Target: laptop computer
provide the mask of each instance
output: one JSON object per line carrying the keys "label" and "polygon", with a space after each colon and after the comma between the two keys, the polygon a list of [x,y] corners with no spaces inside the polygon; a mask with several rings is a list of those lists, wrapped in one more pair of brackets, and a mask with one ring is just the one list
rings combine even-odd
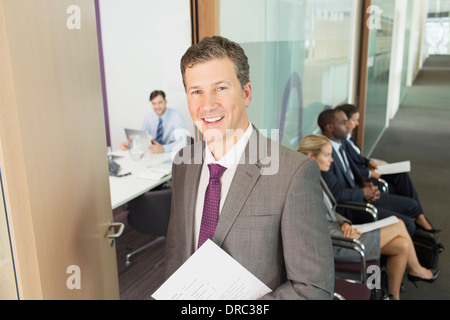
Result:
{"label": "laptop computer", "polygon": [[125,128],[125,133],[129,144],[132,141],[133,137],[138,136],[143,147],[146,149],[152,144],[153,137],[147,132],[148,131]]}

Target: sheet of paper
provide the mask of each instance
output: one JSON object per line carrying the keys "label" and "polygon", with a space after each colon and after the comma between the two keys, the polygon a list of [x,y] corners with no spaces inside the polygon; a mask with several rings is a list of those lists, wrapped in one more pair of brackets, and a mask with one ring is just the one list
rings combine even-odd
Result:
{"label": "sheet of paper", "polygon": [[385,165],[389,163],[385,161],[380,159],[371,158],[370,161],[371,161],[378,165],[378,166],[383,165]]}
{"label": "sheet of paper", "polygon": [[357,229],[361,232],[364,233],[381,228],[389,225],[398,222],[398,218],[395,216],[391,216],[374,222],[363,224],[353,225],[353,227]]}
{"label": "sheet of paper", "polygon": [[207,240],[159,289],[151,296],[157,300],[254,300],[272,291],[268,287],[247,270],[211,240]]}
{"label": "sheet of paper", "polygon": [[377,172],[381,174],[393,174],[406,172],[410,172],[411,168],[411,166],[410,161],[402,161],[404,162],[389,163],[391,164],[382,165],[378,166]]}
{"label": "sheet of paper", "polygon": [[148,169],[141,172],[138,176],[139,178],[144,179],[159,180],[168,175],[172,173],[172,164],[170,163],[162,163],[158,165],[157,166],[148,168]]}

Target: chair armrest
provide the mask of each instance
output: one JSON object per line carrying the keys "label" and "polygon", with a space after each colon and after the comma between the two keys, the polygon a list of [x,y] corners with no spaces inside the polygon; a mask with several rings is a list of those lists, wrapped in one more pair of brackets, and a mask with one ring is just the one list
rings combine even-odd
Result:
{"label": "chair armrest", "polygon": [[364,203],[347,201],[345,202],[338,203],[337,202],[336,207],[342,208],[359,211],[366,213],[366,214],[363,219],[366,222],[370,222],[377,221],[378,217],[378,212],[376,207],[369,203]]}
{"label": "chair armrest", "polygon": [[361,283],[365,283],[367,278],[366,269],[366,264],[365,249],[364,244],[360,241],[358,240],[336,235],[331,235],[332,243],[333,246],[347,249],[354,250],[360,255],[361,263]]}
{"label": "chair armrest", "polygon": [[377,178],[365,178],[365,181],[370,182],[371,182],[378,187],[381,193],[389,193],[389,185],[387,181],[381,178],[375,179]]}
{"label": "chair armrest", "polygon": [[378,182],[379,188],[382,193],[389,193],[389,186],[388,184],[384,179],[380,178],[376,180],[378,180]]}
{"label": "chair armrest", "polygon": [[354,248],[359,247],[363,252],[365,249],[365,247],[363,243],[359,240],[337,235],[331,235],[332,240],[333,244],[335,241],[337,245],[343,244],[343,245]]}

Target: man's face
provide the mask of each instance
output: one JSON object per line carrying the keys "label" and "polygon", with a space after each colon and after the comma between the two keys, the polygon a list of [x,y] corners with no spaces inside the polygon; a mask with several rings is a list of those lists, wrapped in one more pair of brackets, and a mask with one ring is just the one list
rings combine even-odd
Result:
{"label": "man's face", "polygon": [[222,141],[224,138],[231,137],[236,134],[237,130],[242,130],[242,135],[248,127],[249,123],[246,108],[250,102],[251,96],[251,86],[249,82],[243,88],[238,80],[234,63],[228,58],[223,59],[215,59],[207,62],[194,65],[194,67],[185,69],[185,79],[187,98],[190,114],[192,119],[198,128],[203,134],[208,143]]}
{"label": "man's face", "polygon": [[163,115],[166,110],[166,106],[167,102],[161,95],[159,95],[157,96],[151,100],[151,103],[156,114],[160,117]]}
{"label": "man's face", "polygon": [[347,118],[346,114],[342,111],[336,111],[335,114],[334,120],[332,124],[332,128],[331,132],[334,137],[335,138],[340,140],[342,139],[346,139],[349,131],[347,124],[348,119]]}

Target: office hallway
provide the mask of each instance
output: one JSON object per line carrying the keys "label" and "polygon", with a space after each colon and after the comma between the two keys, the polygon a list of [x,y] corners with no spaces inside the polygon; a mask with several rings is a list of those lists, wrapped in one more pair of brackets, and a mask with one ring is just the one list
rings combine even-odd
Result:
{"label": "office hallway", "polygon": [[411,160],[411,177],[419,194],[419,198],[426,214],[436,228],[442,229],[438,236],[446,249],[439,257],[440,276],[434,284],[418,283],[419,288],[415,288],[412,283],[405,279],[406,291],[400,295],[402,299],[419,300],[431,299],[436,300],[450,299],[450,192],[450,56],[431,56],[425,63],[411,88],[408,88],[408,92],[397,113],[370,156],[391,162]]}

